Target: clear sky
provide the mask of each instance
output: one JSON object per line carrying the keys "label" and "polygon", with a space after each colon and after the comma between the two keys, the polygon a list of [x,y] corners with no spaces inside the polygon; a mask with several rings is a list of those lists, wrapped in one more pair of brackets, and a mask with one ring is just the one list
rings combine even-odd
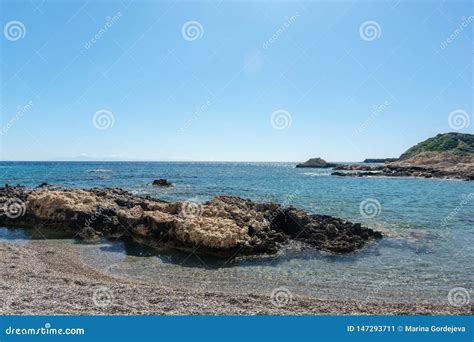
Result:
{"label": "clear sky", "polygon": [[474,14],[472,1],[320,1],[316,2],[234,1],[66,1],[52,0],[1,1],[1,160],[48,160],[86,158],[133,160],[299,161],[320,156],[329,161],[356,161],[371,157],[395,157],[415,143],[441,132],[458,131],[473,134],[473,40]]}

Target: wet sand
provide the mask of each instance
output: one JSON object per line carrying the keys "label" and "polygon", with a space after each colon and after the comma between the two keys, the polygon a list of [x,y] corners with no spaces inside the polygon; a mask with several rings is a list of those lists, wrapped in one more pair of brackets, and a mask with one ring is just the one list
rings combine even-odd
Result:
{"label": "wet sand", "polygon": [[309,297],[297,296],[279,298],[275,304],[269,293],[225,293],[200,287],[191,289],[180,286],[166,287],[140,280],[126,279],[111,276],[94,269],[82,262],[76,249],[65,246],[38,243],[25,245],[8,243],[0,243],[0,313],[4,315],[59,315],[63,314],[80,315],[261,315],[310,315],[327,314],[340,315],[363,314],[415,314],[419,315],[444,314],[449,315],[472,314],[472,307],[454,307],[447,304],[434,305],[426,304],[418,304],[324,300]]}

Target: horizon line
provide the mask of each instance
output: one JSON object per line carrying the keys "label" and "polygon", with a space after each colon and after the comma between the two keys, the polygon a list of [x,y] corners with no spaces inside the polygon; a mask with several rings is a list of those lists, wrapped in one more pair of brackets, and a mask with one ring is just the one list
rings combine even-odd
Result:
{"label": "horizon line", "polygon": [[[155,162],[178,163],[188,162],[193,163],[301,163],[306,162],[301,160],[297,161],[273,160],[269,161],[259,160],[66,160],[68,159],[62,160],[1,160],[0,158],[0,162],[43,162],[47,163],[66,162],[98,162],[109,163],[132,162]],[[327,161],[334,163],[351,163],[364,162],[363,161]],[[365,158],[368,159],[388,159],[386,158]]]}

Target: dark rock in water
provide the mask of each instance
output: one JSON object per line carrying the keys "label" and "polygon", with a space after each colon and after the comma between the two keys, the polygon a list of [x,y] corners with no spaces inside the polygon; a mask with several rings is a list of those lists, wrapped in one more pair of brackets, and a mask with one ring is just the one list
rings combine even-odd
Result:
{"label": "dark rock in water", "polygon": [[343,172],[337,171],[330,174],[334,176],[351,177],[362,177],[375,176],[379,176],[384,175],[378,171],[357,172]]}
{"label": "dark rock in water", "polygon": [[381,163],[392,162],[398,160],[398,158],[384,158],[380,159],[366,159],[362,162],[367,163]]}
{"label": "dark rock in water", "polygon": [[333,163],[328,163],[324,160],[320,158],[312,158],[305,162],[306,163],[298,164],[295,166],[298,168],[331,168],[337,166],[337,164]]}
{"label": "dark rock in water", "polygon": [[154,186],[172,186],[172,184],[165,179],[156,179],[158,180],[154,180],[153,183]]}
{"label": "dark rock in water", "polygon": [[48,187],[48,183],[46,182],[42,182],[41,184],[37,186],[37,188]]}
{"label": "dark rock in water", "polygon": [[69,189],[46,187],[32,189],[6,186],[0,189],[0,225],[26,227],[36,227],[45,226],[75,232],[80,238],[88,240],[98,240],[105,237],[132,237],[134,241],[153,247],[166,247],[229,258],[240,256],[277,253],[289,240],[295,240],[315,249],[336,253],[348,253],[361,248],[370,240],[381,238],[380,233],[350,222],[329,216],[308,214],[304,211],[293,207],[282,207],[274,203],[258,203],[237,197],[227,196],[219,196],[206,203],[180,202],[170,203],[155,199],[139,197],[117,188]]}
{"label": "dark rock in water", "polygon": [[350,165],[339,165],[335,167],[334,166],[334,170],[338,170],[355,171],[370,171],[381,170],[384,168],[381,166],[373,166],[356,164],[352,164]]}

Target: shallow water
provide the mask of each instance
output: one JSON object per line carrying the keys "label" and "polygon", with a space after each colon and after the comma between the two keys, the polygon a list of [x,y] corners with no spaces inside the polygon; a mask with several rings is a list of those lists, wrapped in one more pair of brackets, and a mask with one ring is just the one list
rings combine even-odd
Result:
{"label": "shallow water", "polygon": [[[56,240],[79,249],[84,260],[91,265],[118,275],[148,279],[164,285],[178,283],[185,286],[203,288],[218,288],[225,291],[251,291],[255,289],[267,291],[283,285],[295,293],[302,293],[321,298],[337,298],[380,299],[398,301],[446,302],[448,291],[454,287],[464,287],[471,291],[474,278],[474,182],[404,178],[342,178],[330,176],[330,170],[296,169],[294,163],[101,163],[11,163],[1,162],[0,167],[0,182],[34,186],[44,181],[70,187],[119,186],[140,195],[149,195],[168,200],[184,200],[205,201],[219,194],[237,195],[260,201],[270,201],[302,207],[311,212],[331,215],[360,222],[383,231],[386,237],[380,241],[372,243],[361,251],[347,256],[332,256],[315,251],[289,249],[275,257],[257,258],[226,263],[222,260],[198,257],[185,252],[149,250],[124,241],[105,241],[99,245],[80,244],[69,239]],[[0,238],[23,243],[45,243],[44,240],[30,240],[29,232],[23,235],[17,230],[0,229]],[[150,185],[155,178],[166,178],[176,186],[169,188],[157,188]]]}

